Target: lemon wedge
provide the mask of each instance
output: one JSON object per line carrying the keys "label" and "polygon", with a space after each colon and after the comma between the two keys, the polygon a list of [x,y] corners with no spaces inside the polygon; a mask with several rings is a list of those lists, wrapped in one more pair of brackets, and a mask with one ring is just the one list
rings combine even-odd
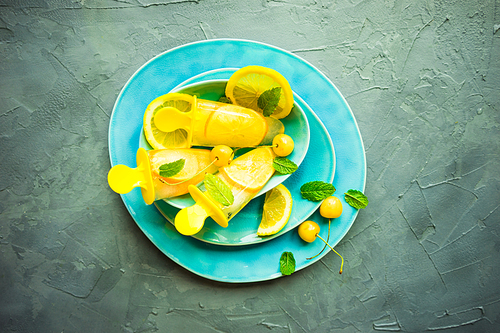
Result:
{"label": "lemon wedge", "polygon": [[291,214],[293,203],[292,197],[288,189],[282,184],[281,184],[266,193],[263,210],[263,216],[257,232],[257,236],[269,236],[278,233],[287,223]]}
{"label": "lemon wedge", "polygon": [[285,117],[290,113],[293,106],[293,93],[287,80],[278,72],[272,69],[260,66],[248,66],[240,69],[233,73],[226,86],[225,94],[231,100],[233,104],[249,108],[261,113],[264,111],[258,107],[258,100],[261,94],[270,89],[277,87],[281,87],[281,92],[278,104],[274,112],[271,116],[277,119],[281,119]]}

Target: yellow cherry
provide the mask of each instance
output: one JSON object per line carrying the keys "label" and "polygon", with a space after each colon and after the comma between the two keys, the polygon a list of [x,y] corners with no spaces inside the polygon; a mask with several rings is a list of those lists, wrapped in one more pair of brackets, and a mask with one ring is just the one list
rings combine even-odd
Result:
{"label": "yellow cherry", "polygon": [[320,207],[320,215],[326,218],[337,218],[342,214],[343,208],[341,201],[337,197],[333,196],[330,196],[323,201]]}
{"label": "yellow cherry", "polygon": [[231,161],[233,157],[233,149],[225,145],[217,145],[211,150],[210,157],[213,162],[214,160],[215,165],[220,167],[227,166]]}
{"label": "yellow cherry", "polygon": [[294,142],[292,138],[288,135],[284,134],[279,134],[274,137],[272,144],[273,148],[273,150],[276,154],[277,155],[282,157],[287,156],[292,153],[292,152],[294,148]]}

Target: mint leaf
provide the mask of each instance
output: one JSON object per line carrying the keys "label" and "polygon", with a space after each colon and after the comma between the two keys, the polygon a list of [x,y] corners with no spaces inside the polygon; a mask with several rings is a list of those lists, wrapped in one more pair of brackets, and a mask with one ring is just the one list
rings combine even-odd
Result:
{"label": "mint leaf", "polygon": [[345,201],[350,205],[356,209],[365,209],[369,202],[367,198],[361,191],[351,189],[344,193],[344,195]]}
{"label": "mint leaf", "polygon": [[159,174],[161,177],[165,177],[165,178],[174,176],[180,172],[184,167],[185,163],[185,159],[180,159],[173,162],[164,164],[159,167]]}
{"label": "mint leaf", "polygon": [[281,94],[281,87],[276,87],[265,91],[260,95],[257,102],[259,108],[263,110],[263,116],[267,117],[273,114],[279,102]]}
{"label": "mint leaf", "polygon": [[298,166],[292,161],[285,157],[275,157],[273,161],[273,168],[278,172],[281,174],[290,174],[294,172],[298,169]]}
{"label": "mint leaf", "polygon": [[312,201],[320,201],[332,195],[336,190],[332,184],[321,181],[314,181],[303,184],[300,189],[301,196],[305,199]]}
{"label": "mint leaf", "polygon": [[283,252],[280,258],[280,272],[284,275],[291,275],[295,270],[296,263],[292,252]]}
{"label": "mint leaf", "polygon": [[228,104],[232,104],[231,100],[225,96],[221,96],[218,101],[219,102]]}
{"label": "mint leaf", "polygon": [[209,194],[212,198],[220,203],[225,206],[231,205],[234,201],[234,197],[231,190],[227,184],[223,180],[218,177],[213,175],[214,174],[206,173],[204,180],[204,184]]}

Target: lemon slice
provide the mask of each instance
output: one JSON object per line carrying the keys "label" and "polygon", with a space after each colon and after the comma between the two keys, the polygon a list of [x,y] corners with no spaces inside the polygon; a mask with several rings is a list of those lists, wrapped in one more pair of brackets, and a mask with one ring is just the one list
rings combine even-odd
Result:
{"label": "lemon slice", "polygon": [[236,71],[230,78],[226,86],[225,94],[235,104],[255,110],[261,113],[264,112],[258,106],[258,100],[261,94],[267,90],[277,87],[281,87],[281,92],[280,99],[275,111],[271,116],[277,119],[281,119],[285,117],[290,113],[293,106],[293,93],[287,80],[279,73],[272,69],[260,66],[247,66]]}
{"label": "lemon slice", "polygon": [[269,236],[278,233],[287,223],[291,214],[293,203],[292,197],[288,189],[282,184],[281,184],[266,193],[264,205],[262,219],[257,232],[257,236]]}
{"label": "lemon slice", "polygon": [[260,147],[252,150],[242,155],[234,160],[227,166],[219,169],[219,173],[225,177],[231,185],[235,185],[246,189],[251,192],[258,192],[267,182],[274,173],[275,170],[272,164],[275,155],[271,148],[267,147]]}
{"label": "lemon slice", "polygon": [[193,97],[189,95],[176,93],[170,93],[157,98],[149,104],[145,112],[143,120],[143,128],[146,139],[153,149],[180,148],[187,148],[189,147],[187,130],[181,129],[177,129],[171,132],[163,132],[158,129],[154,123],[154,115],[161,109],[168,107],[173,107],[182,112],[187,112],[191,110]]}

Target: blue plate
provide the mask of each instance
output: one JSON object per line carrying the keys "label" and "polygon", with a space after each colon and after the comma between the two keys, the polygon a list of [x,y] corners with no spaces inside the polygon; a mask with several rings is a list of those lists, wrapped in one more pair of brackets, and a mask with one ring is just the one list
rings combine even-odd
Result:
{"label": "blue plate", "polygon": [[[304,201],[300,196],[300,189],[301,183],[300,176],[294,177],[294,175],[274,175],[262,192],[269,190],[283,181],[285,186],[290,190],[294,202],[303,202],[299,205],[294,205],[290,219],[286,226],[279,232],[273,235],[265,237],[259,237],[256,233],[261,220],[264,197],[256,197],[230,221],[228,228],[222,228],[209,217],[201,231],[192,236],[197,239],[214,244],[223,245],[248,245],[268,241],[275,238],[296,227],[316,210],[321,202]],[[309,144],[309,123],[316,142],[321,149],[318,153],[308,153],[308,167],[300,166],[296,174],[306,174],[311,178],[314,174],[315,179],[320,179],[328,182],[332,182],[335,170],[335,158],[333,146],[328,133],[319,119],[303,100],[296,94],[293,99],[301,111],[294,109],[290,115],[282,120],[285,126],[285,132],[295,139],[297,138],[294,152],[287,157],[299,165],[306,155]],[[222,69],[216,71],[218,78],[226,80],[215,80],[203,81],[203,74],[191,79],[184,87],[188,87],[190,93],[205,90],[208,86],[211,96],[204,95],[200,97],[217,99],[223,94],[227,80],[237,69]],[[155,202],[155,205],[172,224],[178,211],[169,206],[177,207],[186,203],[190,205],[195,203],[188,194],[188,197]],[[213,77],[215,73],[211,71],[205,75]],[[174,91],[187,92],[183,89],[174,89]],[[313,167],[322,163],[322,168]],[[285,180],[290,176],[290,180]]]}
{"label": "blue plate", "polygon": [[[170,91],[180,83],[202,73],[221,68],[239,68],[249,65],[259,65],[272,68],[284,75],[294,90],[316,113],[324,123],[335,146],[336,166],[334,185],[337,189],[337,196],[341,198],[348,189],[364,190],[366,179],[366,164],[363,143],[354,116],[342,95],[328,78],[313,66],[296,55],[273,46],[251,41],[228,39],[202,41],[184,45],[165,52],[147,62],[127,82],[117,98],[110,121],[109,136],[110,161],[112,165],[123,164],[135,167],[135,157],[141,133],[143,112],[151,100]],[[305,259],[320,251],[323,246],[321,242],[305,243],[294,230],[267,242],[244,246],[219,246],[200,241],[194,238],[180,235],[154,205],[146,206],[139,191],[135,190],[122,196],[125,206],[144,234],[169,258],[193,273],[211,280],[236,283],[262,281],[280,277],[279,260],[283,251],[290,251],[294,254],[297,270],[307,267],[323,257],[328,251],[312,260]],[[329,244],[335,246],[351,228],[358,212],[344,202],[343,215],[333,221]],[[322,152],[321,146],[312,135],[309,150],[300,168],[306,167],[310,152]],[[320,235],[327,238],[327,222],[316,211],[309,219],[315,220],[322,228]],[[313,176],[299,172],[286,180],[290,182],[295,176],[300,183],[315,180]],[[305,204],[306,200],[298,199],[295,205]],[[348,265],[349,254],[344,253]]]}

